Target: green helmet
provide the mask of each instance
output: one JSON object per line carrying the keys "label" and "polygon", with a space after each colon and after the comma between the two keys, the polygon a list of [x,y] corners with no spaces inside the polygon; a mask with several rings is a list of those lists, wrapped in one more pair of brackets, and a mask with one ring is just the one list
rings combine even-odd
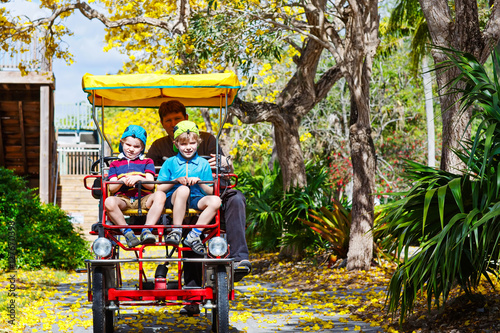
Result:
{"label": "green helmet", "polygon": [[199,128],[194,122],[186,120],[178,123],[174,128],[174,140],[180,135],[183,133],[187,133],[189,134],[191,132],[196,133],[199,137]]}

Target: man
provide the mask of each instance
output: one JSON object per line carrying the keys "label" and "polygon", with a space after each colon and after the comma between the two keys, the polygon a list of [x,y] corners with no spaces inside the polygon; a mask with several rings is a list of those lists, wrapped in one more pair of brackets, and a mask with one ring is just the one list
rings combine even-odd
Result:
{"label": "man", "polygon": [[[222,196],[222,211],[226,227],[226,232],[228,243],[230,247],[230,256],[235,262],[234,266],[236,270],[234,278],[235,282],[240,280],[251,271],[251,264],[248,258],[248,250],[245,237],[246,217],[245,209],[246,205],[245,197],[240,191],[233,189],[227,189]],[[173,149],[174,127],[180,122],[188,119],[185,106],[179,101],[174,100],[160,104],[159,115],[161,123],[168,135],[155,141],[148,150],[147,157],[153,159],[155,166],[161,166],[167,158],[171,157],[177,154]],[[216,138],[211,134],[206,132],[200,131],[200,136],[202,141],[198,148],[198,154],[201,156],[212,156],[208,161],[213,170],[216,166],[216,161],[215,157],[216,149]],[[185,285],[201,285],[201,278],[198,273],[202,270],[197,268],[195,263],[193,268],[191,265],[185,265],[184,270]],[[221,160],[222,167],[228,168],[232,171],[233,167],[229,159],[222,157]],[[188,315],[199,313],[199,308],[190,309],[186,305]],[[224,154],[219,146],[219,154]]]}

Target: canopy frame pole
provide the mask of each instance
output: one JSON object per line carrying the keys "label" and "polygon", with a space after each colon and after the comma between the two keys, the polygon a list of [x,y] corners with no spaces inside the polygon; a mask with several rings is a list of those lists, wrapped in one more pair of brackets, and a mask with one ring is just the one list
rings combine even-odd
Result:
{"label": "canopy frame pole", "polygon": [[[95,101],[96,94],[95,90],[92,90],[92,115],[97,130],[100,138],[101,147],[100,148],[100,161],[99,166],[100,164],[101,184],[101,189],[103,184],[104,174],[104,136],[99,126],[99,122],[97,118],[96,106]],[[103,215],[103,209],[104,205],[103,199],[102,195],[99,200],[98,224],[98,231],[99,237],[104,237],[104,229],[102,225]]]}
{"label": "canopy frame pole", "polygon": [[[219,152],[219,140],[222,133],[223,127],[227,120],[228,114],[228,88],[226,88],[226,90],[224,94],[220,94],[219,101],[219,127],[218,132],[216,138],[216,176],[218,179],[219,171],[219,167],[221,167],[221,160]],[[222,116],[223,100],[223,96],[225,97],[224,106],[224,119]]]}

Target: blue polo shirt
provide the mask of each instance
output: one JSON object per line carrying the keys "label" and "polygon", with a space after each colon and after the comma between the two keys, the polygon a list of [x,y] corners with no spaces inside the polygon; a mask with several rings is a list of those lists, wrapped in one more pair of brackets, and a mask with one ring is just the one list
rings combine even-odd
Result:
{"label": "blue polo shirt", "polygon": [[[198,177],[202,181],[213,181],[212,172],[210,165],[206,159],[202,158],[196,153],[194,157],[189,160],[185,159],[180,153],[167,159],[163,164],[158,175],[157,181],[172,181],[180,177],[186,177],[186,164],[188,177]],[[196,185],[191,186],[191,197],[196,197],[205,196],[206,194],[197,183]],[[176,184],[173,188],[168,191],[166,195],[168,197],[172,195],[173,193],[181,184]]]}

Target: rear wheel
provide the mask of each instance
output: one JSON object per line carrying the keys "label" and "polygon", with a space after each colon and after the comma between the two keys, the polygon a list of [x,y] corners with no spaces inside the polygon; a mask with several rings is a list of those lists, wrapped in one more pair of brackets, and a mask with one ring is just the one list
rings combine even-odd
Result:
{"label": "rear wheel", "polygon": [[93,328],[95,333],[112,333],[114,330],[114,311],[106,309],[106,282],[105,271],[103,267],[95,267],[93,274],[93,284],[92,288],[93,296]]}
{"label": "rear wheel", "polygon": [[228,277],[225,266],[220,265],[217,269],[216,280],[216,299],[215,306],[212,310],[212,332],[221,333],[225,333],[229,332],[229,311],[228,288]]}

